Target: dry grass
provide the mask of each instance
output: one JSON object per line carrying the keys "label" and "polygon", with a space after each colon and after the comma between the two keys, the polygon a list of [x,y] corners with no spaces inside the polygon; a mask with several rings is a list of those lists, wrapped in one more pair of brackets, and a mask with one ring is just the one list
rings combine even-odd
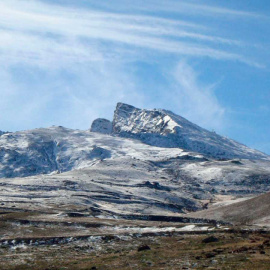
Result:
{"label": "dry grass", "polygon": [[[0,265],[0,270],[21,270],[25,269],[38,270],[62,270],[66,269],[75,270],[89,270],[93,267],[100,269],[198,269],[265,269],[269,269],[270,261],[270,247],[266,241],[270,239],[270,234],[262,234],[254,232],[249,234],[235,233],[217,233],[213,234],[220,240],[218,242],[205,244],[201,241],[208,235],[181,235],[150,237],[133,238],[124,241],[117,239],[98,242],[92,242],[82,241],[71,243],[66,245],[29,247],[27,250],[21,249],[14,251],[9,249],[1,250]],[[150,246],[152,250],[138,252],[137,247],[145,243]]]}

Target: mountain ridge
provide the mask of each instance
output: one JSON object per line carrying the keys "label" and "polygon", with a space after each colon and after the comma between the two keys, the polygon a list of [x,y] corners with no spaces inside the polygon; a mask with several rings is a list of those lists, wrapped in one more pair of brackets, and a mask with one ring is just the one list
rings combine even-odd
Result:
{"label": "mountain ridge", "polygon": [[[107,142],[111,141],[115,148],[117,153],[121,153],[121,143],[125,144],[127,139],[130,145],[146,144],[157,148],[155,152],[164,149],[171,149],[172,153],[176,152],[181,153],[185,152],[189,153],[190,158],[196,159],[196,155],[202,159],[228,160],[238,158],[256,160],[270,160],[269,156],[201,128],[185,119],[169,111],[160,109],[148,110],[142,110],[127,104],[122,103],[118,103],[114,115],[113,122],[102,118],[99,118],[93,121],[90,131],[86,131],[74,130],[62,127],[53,126],[49,128],[43,128],[10,133],[3,133],[0,137],[0,177],[16,177],[50,173],[55,171],[64,172],[85,167],[90,166],[101,160],[114,158],[110,146]],[[97,140],[93,134],[97,134],[101,138],[97,144]],[[222,150],[225,154],[217,155]],[[147,153],[148,157],[153,154]],[[102,138],[102,134],[107,136]]]}
{"label": "mountain ridge", "polygon": [[215,158],[233,158],[256,159],[265,159],[270,160],[268,155],[257,150],[252,149],[242,144],[207,130],[170,111],[161,109],[147,110],[143,109],[139,109],[133,106],[123,103],[118,103],[114,115],[112,124],[113,126],[113,134],[118,136],[138,139],[147,144],[162,147],[175,147],[184,149],[190,151],[196,152]]}

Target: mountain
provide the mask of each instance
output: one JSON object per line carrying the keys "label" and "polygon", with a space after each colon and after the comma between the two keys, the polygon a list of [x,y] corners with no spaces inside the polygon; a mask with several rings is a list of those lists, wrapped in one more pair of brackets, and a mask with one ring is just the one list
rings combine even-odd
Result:
{"label": "mountain", "polygon": [[184,151],[178,148],[161,148],[144,144],[137,140],[86,131],[73,130],[60,127],[52,127],[44,129],[38,129],[7,134],[0,137],[0,177],[0,195],[2,208],[32,211],[62,211],[67,212],[82,211],[86,214],[95,215],[135,214],[142,215],[175,215],[190,211],[202,210],[217,195],[237,197],[255,195],[270,190],[270,162],[262,160],[217,160],[207,158],[197,153]]}
{"label": "mountain", "polygon": [[239,197],[254,195],[270,191],[270,162],[266,160],[238,160],[234,159],[224,160],[210,158],[198,153],[184,150],[179,148],[162,148],[145,144],[138,140],[94,132],[68,129],[63,127],[51,127],[5,134],[0,137],[0,195],[2,208],[9,210],[26,211],[62,211],[67,212],[82,211],[87,215],[151,215],[176,215],[189,211],[196,211],[205,208],[209,202],[217,196],[226,196]]}
{"label": "mountain", "polygon": [[[94,269],[102,267],[113,269],[134,268],[178,269],[181,264],[183,269],[194,268],[203,269],[227,266],[231,269],[260,269],[269,265],[269,235],[265,229],[270,226],[270,161],[268,156],[194,125],[183,118],[165,110],[139,110],[129,105],[118,103],[112,122],[105,119],[96,119],[89,130],[74,130],[59,126],[1,134],[0,141],[0,249],[2,259],[0,269],[63,269],[63,264],[68,269]],[[132,264],[126,264],[131,257],[137,257],[139,262],[133,260]],[[166,258],[164,251],[171,251]],[[145,263],[146,256],[151,259]],[[152,260],[161,256],[161,260]]]}
{"label": "mountain", "polygon": [[[97,161],[115,157],[112,152],[113,146],[122,156],[129,155],[123,150],[120,142],[133,142],[135,138],[137,146],[140,140],[142,143],[161,148],[178,148],[177,152],[190,151],[193,160],[197,155],[204,160],[211,159],[222,160],[240,158],[254,160],[270,160],[269,156],[258,151],[249,148],[232,140],[223,137],[214,133],[201,128],[185,119],[166,110],[142,110],[126,104],[118,103],[113,118],[113,122],[102,118],[99,118],[93,121],[90,131],[73,130],[62,127],[51,127],[19,132],[2,134],[0,138],[0,177],[16,177],[50,173],[55,171],[64,172],[93,165]],[[101,138],[101,134],[109,135],[108,138],[103,137],[104,142],[100,139],[98,144],[94,138],[96,136]],[[193,171],[188,174],[192,174],[194,178],[198,178]],[[149,152],[146,156],[151,157],[153,153]],[[108,141],[111,141],[111,145],[107,145]],[[138,149],[131,149],[136,152]],[[159,151],[163,152],[160,149],[153,152]]]}
{"label": "mountain", "polygon": [[149,110],[139,109],[127,104],[118,103],[114,114],[113,125],[113,133],[118,136],[137,139],[147,144],[162,147],[181,148],[190,151],[197,152],[209,157],[223,159],[223,158],[264,159],[269,159],[269,156],[256,150],[251,149],[246,146],[235,141],[221,136],[215,133],[202,128],[177,115],[170,111],[159,109]]}

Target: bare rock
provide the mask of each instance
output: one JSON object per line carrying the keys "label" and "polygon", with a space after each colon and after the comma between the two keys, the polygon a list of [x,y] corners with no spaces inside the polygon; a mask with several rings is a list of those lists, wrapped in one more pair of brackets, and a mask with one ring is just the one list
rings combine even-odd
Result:
{"label": "bare rock", "polygon": [[147,245],[143,245],[139,247],[138,248],[138,252],[142,251],[151,250],[151,248]]}
{"label": "bare rock", "polygon": [[220,240],[214,236],[209,236],[211,237],[208,237],[202,240],[203,243],[208,243],[217,242]]}

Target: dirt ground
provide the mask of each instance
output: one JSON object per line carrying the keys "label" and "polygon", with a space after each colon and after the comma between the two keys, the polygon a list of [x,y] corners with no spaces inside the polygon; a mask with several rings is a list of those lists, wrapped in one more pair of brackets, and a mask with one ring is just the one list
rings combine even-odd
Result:
{"label": "dirt ground", "polygon": [[75,217],[61,216],[49,214],[18,212],[2,212],[0,216],[0,270],[62,270],[66,269],[75,270],[139,269],[169,269],[228,269],[245,270],[270,269],[270,231],[252,227],[239,227],[216,224],[192,224],[160,221],[105,219],[97,218]]}

